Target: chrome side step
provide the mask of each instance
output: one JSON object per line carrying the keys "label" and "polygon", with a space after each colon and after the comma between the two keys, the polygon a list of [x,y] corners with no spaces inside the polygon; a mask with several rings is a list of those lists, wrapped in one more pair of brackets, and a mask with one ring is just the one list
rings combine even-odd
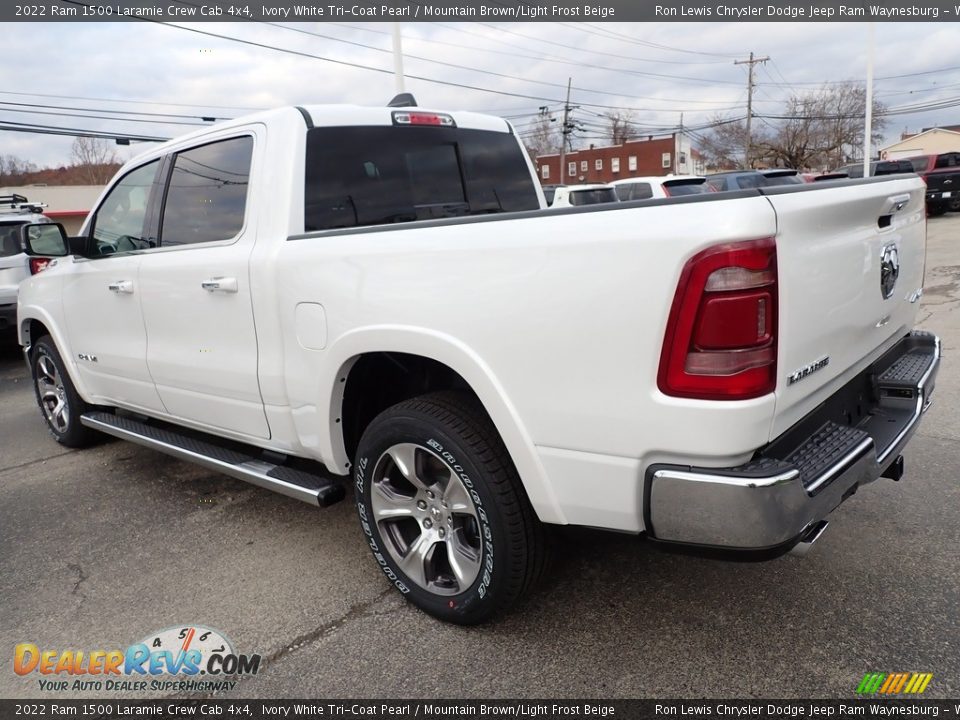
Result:
{"label": "chrome side step", "polygon": [[345,485],[339,480],[264,461],[254,455],[215,444],[216,437],[206,441],[181,433],[174,429],[152,425],[132,418],[103,412],[91,412],[81,416],[80,421],[85,426],[202,466],[311,504],[326,507],[345,498]]}

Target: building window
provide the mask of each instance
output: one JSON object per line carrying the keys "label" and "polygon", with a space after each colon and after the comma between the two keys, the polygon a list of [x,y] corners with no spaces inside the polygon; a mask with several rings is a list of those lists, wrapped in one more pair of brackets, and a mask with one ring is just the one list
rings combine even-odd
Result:
{"label": "building window", "polygon": [[602,158],[597,158],[595,161],[595,169],[599,171],[603,169],[603,162]]}
{"label": "building window", "polygon": [[632,172],[637,171],[637,156],[628,156],[628,170]]}
{"label": "building window", "polygon": [[671,153],[667,152],[668,153],[662,153],[662,168],[670,168],[672,163],[671,162]]}
{"label": "building window", "polygon": [[549,179],[550,175],[549,169],[550,171],[550,169],[548,165],[545,165],[541,166],[541,173],[542,179]]}
{"label": "building window", "polygon": [[620,157],[615,157],[611,159],[611,171],[617,174],[620,170]]}
{"label": "building window", "polygon": [[588,161],[584,160],[580,162],[580,168],[581,172],[587,172],[588,170]]}
{"label": "building window", "polygon": [[576,162],[569,162],[568,165],[568,174],[571,178],[575,176],[576,174]]}

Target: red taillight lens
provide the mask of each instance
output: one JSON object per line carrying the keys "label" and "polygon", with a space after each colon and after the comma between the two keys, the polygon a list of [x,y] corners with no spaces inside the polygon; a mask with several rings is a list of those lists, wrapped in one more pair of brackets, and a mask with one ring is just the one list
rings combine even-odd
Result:
{"label": "red taillight lens", "polygon": [[29,264],[31,275],[33,275],[45,270],[51,261],[51,258],[37,257],[30,257]]}
{"label": "red taillight lens", "polygon": [[699,253],[687,262],[681,274],[669,318],[663,346],[658,377],[658,387],[667,395],[716,400],[739,400],[757,397],[772,392],[776,386],[777,275],[775,242],[773,237],[745,242],[717,245]]}

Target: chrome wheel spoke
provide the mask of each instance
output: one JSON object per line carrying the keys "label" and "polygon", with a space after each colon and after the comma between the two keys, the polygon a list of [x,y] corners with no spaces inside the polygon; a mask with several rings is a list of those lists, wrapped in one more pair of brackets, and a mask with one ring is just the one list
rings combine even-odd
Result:
{"label": "chrome wheel spoke", "polygon": [[61,431],[65,429],[67,425],[68,418],[66,413],[67,407],[66,403],[58,400],[58,402],[51,412],[53,420],[56,425]]}
{"label": "chrome wheel spoke", "polygon": [[447,483],[443,493],[443,499],[451,512],[459,514],[467,514],[476,516],[473,501],[463,483],[455,474],[451,473],[450,478]]}
{"label": "chrome wheel spoke", "polygon": [[458,590],[463,591],[473,582],[480,570],[480,555],[479,551],[465,544],[460,540],[459,533],[454,533],[446,543],[447,549],[447,559],[458,584]]}
{"label": "chrome wheel spoke", "polygon": [[414,498],[394,493],[384,483],[374,483],[371,489],[371,501],[374,517],[379,521],[413,516],[416,506]]}
{"label": "chrome wheel spoke", "polygon": [[[40,357],[37,365],[38,373],[47,383],[55,386],[60,384],[57,371],[51,359],[45,355]],[[39,382],[40,377],[38,377]]]}
{"label": "chrome wheel spoke", "polygon": [[416,454],[418,450],[418,446],[411,444],[401,444],[394,446],[387,451],[389,455],[400,472],[406,480],[419,490],[426,490],[426,485],[417,473]]}
{"label": "chrome wheel spoke", "polygon": [[412,580],[422,587],[426,587],[428,583],[426,565],[430,553],[435,544],[435,540],[422,533],[407,549],[406,553],[398,558],[398,564],[401,570]]}

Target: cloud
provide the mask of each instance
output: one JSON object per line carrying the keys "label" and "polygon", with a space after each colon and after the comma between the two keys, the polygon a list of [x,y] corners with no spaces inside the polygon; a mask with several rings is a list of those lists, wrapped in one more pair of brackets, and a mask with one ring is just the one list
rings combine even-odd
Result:
{"label": "cloud", "polygon": [[[529,122],[542,104],[558,110],[565,97],[567,79],[572,78],[571,104],[580,105],[574,116],[588,126],[601,124],[607,106],[633,109],[635,120],[650,128],[678,126],[681,112],[686,128],[705,122],[716,114],[745,115],[746,68],[732,63],[753,52],[773,59],[756,70],[755,113],[776,113],[787,96],[829,81],[865,78],[868,34],[863,23],[404,23],[405,73],[441,82],[410,78],[405,83],[424,105],[491,112],[512,116],[519,127]],[[91,23],[7,23],[0,55],[6,67],[14,67],[0,99],[0,120],[169,137],[189,131],[206,116],[235,116],[254,108],[310,103],[384,104],[394,93],[390,23],[301,23],[282,26],[259,23],[201,23],[179,27],[147,22]],[[955,30],[947,25],[917,23],[877,23],[876,29],[876,95],[891,107],[960,96],[960,69],[896,79],[888,76],[924,72],[947,65],[955,54]],[[0,134],[0,154],[13,154],[42,166],[69,163],[70,138],[6,132]],[[896,136],[901,129],[960,122],[960,111],[949,109],[891,118],[887,135]],[[41,108],[14,107],[11,102],[85,109],[56,112],[111,116],[113,110],[170,113],[186,117],[135,116],[140,120],[166,119],[165,123],[131,121],[135,117],[85,118],[32,114]],[[287,50],[282,52],[203,34],[212,33]],[[289,53],[319,56],[361,66],[355,67]]]}

